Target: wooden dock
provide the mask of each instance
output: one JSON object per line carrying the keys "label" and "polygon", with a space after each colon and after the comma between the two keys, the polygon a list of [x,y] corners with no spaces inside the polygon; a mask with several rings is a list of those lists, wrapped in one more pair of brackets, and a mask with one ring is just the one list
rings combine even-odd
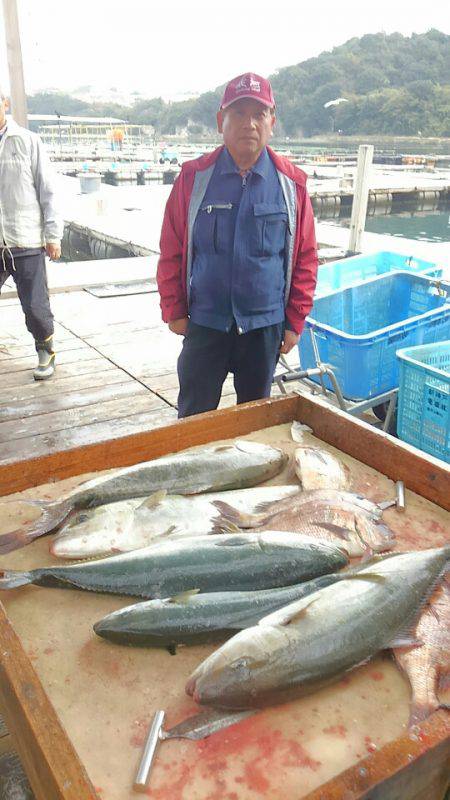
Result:
{"label": "wooden dock", "polygon": [[[35,382],[31,373],[36,361],[33,340],[26,330],[19,302],[14,296],[1,299],[0,346],[0,464],[5,464],[156,428],[175,420],[178,389],[176,362],[181,345],[181,338],[174,336],[160,320],[159,297],[156,292],[122,297],[96,297],[83,290],[52,292],[51,304],[55,317],[55,345],[57,353],[57,368],[54,378],[45,382]],[[227,378],[221,407],[235,404],[235,395],[231,378]]]}

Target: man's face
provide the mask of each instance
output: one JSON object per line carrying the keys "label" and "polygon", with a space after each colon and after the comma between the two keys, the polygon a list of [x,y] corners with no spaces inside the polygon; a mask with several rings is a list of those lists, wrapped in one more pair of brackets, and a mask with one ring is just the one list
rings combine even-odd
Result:
{"label": "man's face", "polygon": [[224,143],[237,163],[241,160],[246,162],[252,159],[256,160],[270,138],[275,121],[274,110],[253,99],[242,98],[231,104],[227,109],[219,111],[217,115],[218,130],[223,136]]}
{"label": "man's face", "polygon": [[5,98],[1,98],[0,96],[0,129],[3,128],[6,122],[6,110],[8,109],[9,105],[8,100]]}

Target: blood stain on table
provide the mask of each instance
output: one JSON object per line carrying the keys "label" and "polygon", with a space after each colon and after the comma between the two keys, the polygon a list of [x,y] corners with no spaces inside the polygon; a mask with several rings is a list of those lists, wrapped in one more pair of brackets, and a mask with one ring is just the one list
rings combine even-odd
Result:
{"label": "blood stain on table", "polygon": [[341,738],[346,738],[347,732],[347,728],[341,724],[336,724],[338,725],[331,726],[327,728],[323,728],[323,733],[335,735]]}

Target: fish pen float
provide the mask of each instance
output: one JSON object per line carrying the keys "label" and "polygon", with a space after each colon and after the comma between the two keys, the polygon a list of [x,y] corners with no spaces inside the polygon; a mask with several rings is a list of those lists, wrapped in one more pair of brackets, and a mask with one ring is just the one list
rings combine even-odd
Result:
{"label": "fish pen float", "polygon": [[[136,795],[133,782],[153,715],[159,709],[165,709],[167,729],[200,710],[184,692],[185,683],[194,668],[214,650],[209,643],[181,648],[175,657],[162,649],[134,648],[103,641],[93,633],[92,626],[104,616],[130,603],[128,599],[82,592],[27,586],[2,593],[0,607],[0,706],[37,800],[132,800]],[[407,682],[386,651],[323,690],[283,705],[266,709],[200,741],[170,740],[159,745],[146,796],[159,800],[245,800],[293,798],[307,800],[443,800],[447,786],[450,751],[450,721],[448,711],[440,708],[421,724],[408,729],[410,690]],[[406,511],[391,508],[385,512],[400,551],[433,548],[449,542],[450,470],[447,465],[328,405],[319,398],[292,395],[278,399],[264,400],[179,421],[170,426],[0,467],[0,523],[4,532],[19,513],[21,498],[57,498],[61,487],[52,481],[64,480],[64,493],[77,484],[78,477],[95,471],[128,466],[196,446],[243,437],[282,449],[290,456],[297,446],[290,438],[290,424],[296,420],[313,430],[304,434],[308,442],[335,451],[351,473],[355,489],[380,503],[393,495],[396,482],[403,481],[406,488]],[[25,570],[54,563],[48,551],[49,537],[41,537],[28,546],[0,557],[1,569]],[[288,467],[271,482],[294,481]]]}

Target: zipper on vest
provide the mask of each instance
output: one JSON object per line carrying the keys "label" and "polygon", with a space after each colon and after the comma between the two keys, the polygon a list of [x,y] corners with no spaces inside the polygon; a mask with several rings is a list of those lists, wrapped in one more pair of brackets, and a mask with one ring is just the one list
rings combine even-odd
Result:
{"label": "zipper on vest", "polygon": [[201,208],[202,211],[206,211],[209,215],[212,213],[213,209],[224,209],[231,210],[233,206],[232,203],[228,203],[224,204],[210,204]]}

